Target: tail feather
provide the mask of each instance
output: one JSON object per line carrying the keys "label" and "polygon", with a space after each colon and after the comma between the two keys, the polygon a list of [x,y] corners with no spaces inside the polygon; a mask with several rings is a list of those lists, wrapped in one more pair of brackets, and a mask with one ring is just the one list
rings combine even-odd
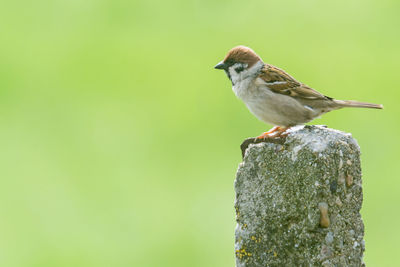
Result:
{"label": "tail feather", "polygon": [[383,109],[383,105],[379,104],[375,104],[363,102],[356,101],[350,100],[335,100],[333,101],[341,107],[346,107],[365,108],[370,108],[379,109]]}

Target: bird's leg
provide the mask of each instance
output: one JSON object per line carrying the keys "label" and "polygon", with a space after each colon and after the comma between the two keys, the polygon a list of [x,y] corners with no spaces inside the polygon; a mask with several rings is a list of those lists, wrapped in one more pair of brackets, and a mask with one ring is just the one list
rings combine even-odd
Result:
{"label": "bird's leg", "polygon": [[256,137],[256,139],[263,139],[272,137],[269,135],[279,130],[281,128],[278,126],[276,126],[274,127],[268,131],[263,133],[264,134],[259,135],[261,136]]}
{"label": "bird's leg", "polygon": [[255,138],[258,139],[263,139],[279,137],[284,137],[288,134],[284,134],[286,130],[290,128],[291,127],[282,127],[276,126],[272,128],[272,129],[267,132],[265,132],[261,135]]}
{"label": "bird's leg", "polygon": [[279,132],[278,130],[274,136],[275,137],[285,137],[289,134],[286,131],[291,127],[280,127]]}

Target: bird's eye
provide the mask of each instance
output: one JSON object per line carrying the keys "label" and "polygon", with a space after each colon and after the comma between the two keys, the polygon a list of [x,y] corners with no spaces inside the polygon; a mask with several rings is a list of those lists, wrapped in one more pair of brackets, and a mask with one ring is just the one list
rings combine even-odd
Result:
{"label": "bird's eye", "polygon": [[244,69],[244,67],[242,66],[238,66],[240,67],[236,67],[235,70],[238,74],[239,73],[243,71]]}

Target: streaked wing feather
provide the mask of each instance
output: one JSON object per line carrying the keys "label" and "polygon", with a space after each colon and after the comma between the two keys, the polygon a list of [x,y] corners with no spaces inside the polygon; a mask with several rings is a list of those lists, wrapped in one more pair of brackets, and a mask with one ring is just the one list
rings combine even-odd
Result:
{"label": "streaked wing feather", "polygon": [[264,80],[267,86],[274,92],[298,98],[308,99],[312,100],[317,99],[330,99],[313,89],[304,84],[302,84],[296,80],[284,71],[272,65],[266,64],[260,73],[259,77]]}

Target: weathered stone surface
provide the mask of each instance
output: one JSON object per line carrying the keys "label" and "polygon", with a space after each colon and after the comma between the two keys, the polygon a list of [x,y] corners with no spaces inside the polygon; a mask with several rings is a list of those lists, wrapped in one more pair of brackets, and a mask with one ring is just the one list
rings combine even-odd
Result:
{"label": "weathered stone surface", "polygon": [[284,142],[250,144],[246,151],[243,162],[239,165],[235,182],[236,198],[235,204],[237,221],[235,246],[237,266],[363,266],[362,260],[364,249],[364,228],[360,213],[362,202],[362,194],[360,160],[360,151],[357,142],[348,134],[319,126],[306,126],[293,129]]}

